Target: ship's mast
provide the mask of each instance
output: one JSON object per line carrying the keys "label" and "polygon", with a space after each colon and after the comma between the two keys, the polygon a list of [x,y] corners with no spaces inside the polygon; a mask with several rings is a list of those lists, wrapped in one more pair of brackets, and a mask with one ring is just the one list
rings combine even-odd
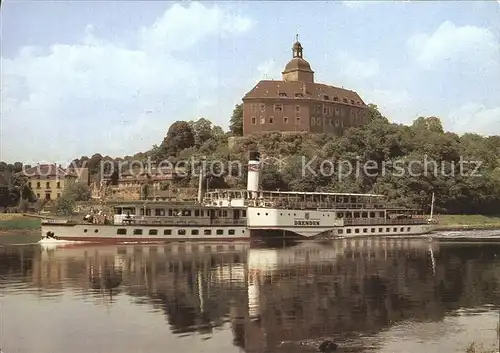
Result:
{"label": "ship's mast", "polygon": [[433,191],[432,195],[431,208],[430,214],[429,221],[432,221],[433,217],[434,208],[435,198],[435,194]]}
{"label": "ship's mast", "polygon": [[200,164],[199,178],[198,189],[198,203],[201,203],[202,201],[202,192],[203,178],[204,166],[203,160]]}

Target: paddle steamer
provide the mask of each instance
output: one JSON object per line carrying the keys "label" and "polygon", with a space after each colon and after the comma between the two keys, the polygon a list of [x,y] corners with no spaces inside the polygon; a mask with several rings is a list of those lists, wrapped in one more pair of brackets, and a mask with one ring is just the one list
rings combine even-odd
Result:
{"label": "paddle steamer", "polygon": [[309,237],[320,238],[368,236],[412,236],[430,233],[434,227],[433,221],[428,219],[422,211],[414,209],[388,207],[384,195],[337,193],[264,191],[259,190],[260,158],[258,153],[252,152],[249,157],[247,190],[226,189],[209,191],[202,196],[200,181],[199,188],[198,201],[190,203],[184,202],[136,201],[117,204],[113,207],[114,214],[111,222],[73,222],[69,220],[42,220],[42,236],[65,240],[107,242],[199,241],[220,241],[248,239],[252,236],[265,237]]}

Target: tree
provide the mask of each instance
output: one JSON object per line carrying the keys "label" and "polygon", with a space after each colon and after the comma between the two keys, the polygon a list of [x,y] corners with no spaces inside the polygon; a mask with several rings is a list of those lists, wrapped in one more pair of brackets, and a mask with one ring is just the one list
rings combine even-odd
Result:
{"label": "tree", "polygon": [[194,134],[195,142],[195,146],[199,147],[206,141],[212,138],[212,123],[205,118],[201,118],[196,121],[189,121],[190,125]]}
{"label": "tree", "polygon": [[230,119],[230,126],[229,124],[230,132],[235,136],[242,136],[243,134],[243,104],[237,104],[234,109],[232,115]]}
{"label": "tree", "polygon": [[188,122],[182,121],[175,121],[170,127],[164,139],[157,152],[157,154],[153,159],[159,160],[174,156],[175,157],[178,153],[184,149],[191,147],[195,145],[195,136],[192,128]]}
{"label": "tree", "polygon": [[63,192],[63,193],[60,198],[57,199],[56,204],[56,213],[59,215],[71,215],[73,212],[75,204],[75,200],[71,194],[67,192]]}
{"label": "tree", "polygon": [[67,187],[67,188],[66,192],[70,194],[75,201],[86,201],[90,200],[91,196],[91,191],[89,186],[84,182],[70,182]]}

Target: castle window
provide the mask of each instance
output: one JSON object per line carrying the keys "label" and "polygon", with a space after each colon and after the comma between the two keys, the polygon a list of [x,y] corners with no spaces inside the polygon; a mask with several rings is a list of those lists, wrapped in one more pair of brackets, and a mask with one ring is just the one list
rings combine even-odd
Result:
{"label": "castle window", "polygon": [[301,93],[295,93],[295,97],[298,98],[302,98],[303,96],[303,94]]}
{"label": "castle window", "polygon": [[265,104],[260,104],[260,108],[261,112],[265,112]]}
{"label": "castle window", "polygon": [[296,105],[296,112],[300,112],[300,105]]}
{"label": "castle window", "polygon": [[354,100],[351,100],[351,104],[355,104]]}
{"label": "castle window", "polygon": [[288,124],[288,117],[284,117],[283,120],[284,124]]}
{"label": "castle window", "polygon": [[252,124],[256,124],[256,118],[254,115],[251,119]]}
{"label": "castle window", "polygon": [[251,104],[251,112],[256,112],[257,111],[257,107],[256,104]]}
{"label": "castle window", "polygon": [[334,99],[334,101],[338,101],[339,99],[339,98],[335,96]]}
{"label": "castle window", "polygon": [[271,116],[269,118],[269,123],[272,124],[273,124],[274,120],[274,118],[275,117]]}
{"label": "castle window", "polygon": [[279,95],[281,97],[287,97],[287,94],[283,92],[280,92]]}
{"label": "castle window", "polygon": [[296,125],[300,125],[301,123],[301,118],[300,117],[296,117]]}
{"label": "castle window", "polygon": [[274,111],[282,111],[283,109],[283,108],[282,104],[274,104]]}
{"label": "castle window", "polygon": [[345,98],[343,98],[343,102],[346,103],[348,103],[348,100]]}
{"label": "castle window", "polygon": [[327,100],[329,100],[329,96],[328,95],[324,95],[324,99]]}
{"label": "castle window", "polygon": [[265,117],[260,117],[260,124],[265,124]]}

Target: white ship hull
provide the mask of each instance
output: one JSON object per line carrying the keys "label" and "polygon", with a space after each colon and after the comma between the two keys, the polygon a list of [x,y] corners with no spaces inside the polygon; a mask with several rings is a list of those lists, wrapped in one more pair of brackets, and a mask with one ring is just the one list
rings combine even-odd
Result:
{"label": "white ship hull", "polygon": [[265,231],[291,232],[304,237],[313,237],[323,235],[345,237],[368,236],[411,236],[427,234],[434,230],[434,225],[422,223],[417,223],[403,220],[391,223],[384,223],[385,219],[379,223],[375,220],[362,225],[345,225],[343,219],[335,218],[335,212],[327,210],[304,210],[278,209],[259,207],[248,207],[248,228],[254,232]]}
{"label": "white ship hull", "polygon": [[143,225],[113,225],[91,224],[42,224],[42,237],[49,235],[59,240],[94,242],[109,242],[113,243],[130,242],[158,242],[181,241],[226,241],[245,240],[249,239],[250,231],[244,226],[205,227],[185,226],[165,226]]}

